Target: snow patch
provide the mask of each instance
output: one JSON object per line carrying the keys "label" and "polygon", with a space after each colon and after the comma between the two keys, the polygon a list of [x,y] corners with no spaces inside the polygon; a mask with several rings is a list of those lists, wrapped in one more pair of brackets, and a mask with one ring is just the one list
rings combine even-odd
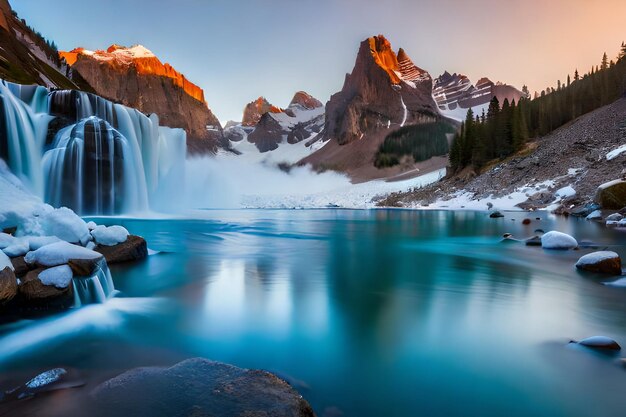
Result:
{"label": "snow patch", "polygon": [[91,234],[97,243],[106,246],[113,246],[122,243],[126,241],[129,235],[128,230],[121,226],[96,226],[94,230],[92,230]]}
{"label": "snow patch", "polygon": [[12,263],[9,257],[2,251],[0,251],[0,271],[1,271],[8,267],[14,272],[14,268]]}
{"label": "snow patch", "polygon": [[609,161],[616,158],[625,152],[626,152],[626,145],[623,145],[607,153],[606,158]]}
{"label": "snow patch", "polygon": [[42,271],[38,276],[39,280],[45,285],[52,285],[58,288],[67,288],[71,282],[73,277],[73,273],[71,269],[68,265],[63,265],[51,268]]}
{"label": "snow patch", "polygon": [[25,257],[25,261],[30,264],[36,264],[44,266],[56,266],[66,264],[71,259],[84,259],[88,260],[101,258],[103,256],[98,253],[80,246],[74,245],[64,241],[54,243],[52,244],[46,245],[35,251],[29,252]]}

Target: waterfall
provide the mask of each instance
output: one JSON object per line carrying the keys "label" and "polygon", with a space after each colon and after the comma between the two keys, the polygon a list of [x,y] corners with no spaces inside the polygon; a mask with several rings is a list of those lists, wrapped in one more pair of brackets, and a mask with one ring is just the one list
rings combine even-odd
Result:
{"label": "waterfall", "polygon": [[103,303],[108,299],[112,297],[116,292],[110,271],[105,261],[101,262],[95,274],[89,277],[74,277],[72,283],[74,294],[74,307],[76,308],[90,304],[99,304]]}
{"label": "waterfall", "polygon": [[[66,206],[81,214],[89,215],[131,213],[166,207],[176,201],[183,191],[186,151],[186,135],[183,130],[160,127],[157,115],[147,116],[137,110],[114,103],[96,95],[72,90],[51,91],[39,86],[23,86],[2,81],[0,86],[0,158],[5,159],[12,171],[37,195],[54,206]],[[163,193],[169,194],[165,199]]]}
{"label": "waterfall", "polygon": [[[36,87],[22,86],[8,83],[2,80],[0,84],[0,111],[4,117],[0,116],[0,158],[4,158],[14,174],[37,195],[43,195],[43,174],[40,161],[41,157],[41,150],[45,141],[49,121],[53,119],[46,113],[37,111],[47,106],[47,91],[44,87]],[[46,104],[42,106],[43,96],[46,100]]]}

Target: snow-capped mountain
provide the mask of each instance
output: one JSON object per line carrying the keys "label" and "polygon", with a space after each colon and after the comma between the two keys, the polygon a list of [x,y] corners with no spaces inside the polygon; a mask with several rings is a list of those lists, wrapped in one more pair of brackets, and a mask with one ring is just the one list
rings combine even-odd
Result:
{"label": "snow-capped mountain", "polygon": [[474,86],[466,75],[456,73],[452,74],[446,71],[434,81],[433,96],[441,113],[447,117],[457,120],[461,120],[465,119],[468,109],[472,108],[475,114],[481,114],[483,110],[487,111],[489,103],[495,95],[501,104],[506,98],[510,102],[514,100],[517,102],[524,94],[512,86],[500,83],[495,83],[487,78],[481,78]]}
{"label": "snow-capped mountain", "polygon": [[[305,92],[301,91],[296,93],[288,107],[283,109],[273,105],[262,97],[248,104],[245,109],[243,118],[241,123],[229,122],[224,131],[224,136],[229,150],[237,154],[261,154],[273,151],[277,154],[284,154],[283,162],[293,163],[309,154],[312,148],[307,148],[307,143],[321,132],[324,124],[324,107],[322,103]],[[298,151],[294,153],[294,145],[298,145]]]}
{"label": "snow-capped mountain", "polygon": [[191,82],[182,74],[166,63],[162,63],[156,55],[142,45],[136,45],[129,48],[112,44],[107,50],[90,51],[83,48],[78,48],[68,52],[60,52],[60,56],[93,87],[97,94],[109,99],[140,110],[145,113],[157,113],[162,123],[167,126],[182,128],[187,132],[191,150],[213,150],[222,137],[221,125],[206,103],[203,90]]}

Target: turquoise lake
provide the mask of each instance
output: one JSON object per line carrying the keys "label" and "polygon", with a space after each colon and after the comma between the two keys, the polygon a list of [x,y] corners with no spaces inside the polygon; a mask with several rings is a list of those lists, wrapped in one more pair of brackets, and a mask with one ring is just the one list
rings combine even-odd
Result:
{"label": "turquoise lake", "polygon": [[[626,256],[626,233],[583,220],[561,218],[542,213],[506,213],[504,219],[490,219],[485,212],[370,210],[219,210],[194,212],[185,218],[151,219],[95,219],[98,223],[123,225],[132,233],[146,237],[150,248],[161,252],[140,263],[110,267],[119,296],[102,305],[90,306],[47,318],[0,326],[0,367],[5,380],[19,379],[56,366],[73,367],[86,377],[88,387],[66,393],[67,398],[79,398],[98,382],[132,367],[173,364],[185,358],[199,356],[244,367],[271,370],[288,381],[311,403],[319,417],[456,416],[497,417],[620,417],[626,414],[626,370],[617,365],[616,358],[567,344],[592,335],[607,335],[626,346],[626,290],[601,285],[615,279],[576,271],[575,260],[593,250],[550,251],[501,240],[506,231],[518,238],[531,237],[536,229],[557,230]],[[68,402],[45,402],[32,415],[67,416]],[[523,218],[532,218],[531,225],[522,225]]]}

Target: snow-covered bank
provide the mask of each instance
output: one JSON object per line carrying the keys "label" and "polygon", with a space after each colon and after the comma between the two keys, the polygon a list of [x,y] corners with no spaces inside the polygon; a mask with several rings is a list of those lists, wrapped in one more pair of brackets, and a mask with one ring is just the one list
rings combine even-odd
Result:
{"label": "snow-covered bank", "polygon": [[295,167],[286,172],[269,163],[252,163],[246,158],[234,157],[218,158],[201,158],[188,161],[186,174],[187,184],[185,207],[190,208],[322,208],[326,207],[365,208],[375,207],[375,198],[395,192],[402,192],[434,183],[445,175],[445,170],[436,171],[402,181],[390,182],[378,180],[353,185],[347,176],[331,171],[316,173],[309,167]]}

